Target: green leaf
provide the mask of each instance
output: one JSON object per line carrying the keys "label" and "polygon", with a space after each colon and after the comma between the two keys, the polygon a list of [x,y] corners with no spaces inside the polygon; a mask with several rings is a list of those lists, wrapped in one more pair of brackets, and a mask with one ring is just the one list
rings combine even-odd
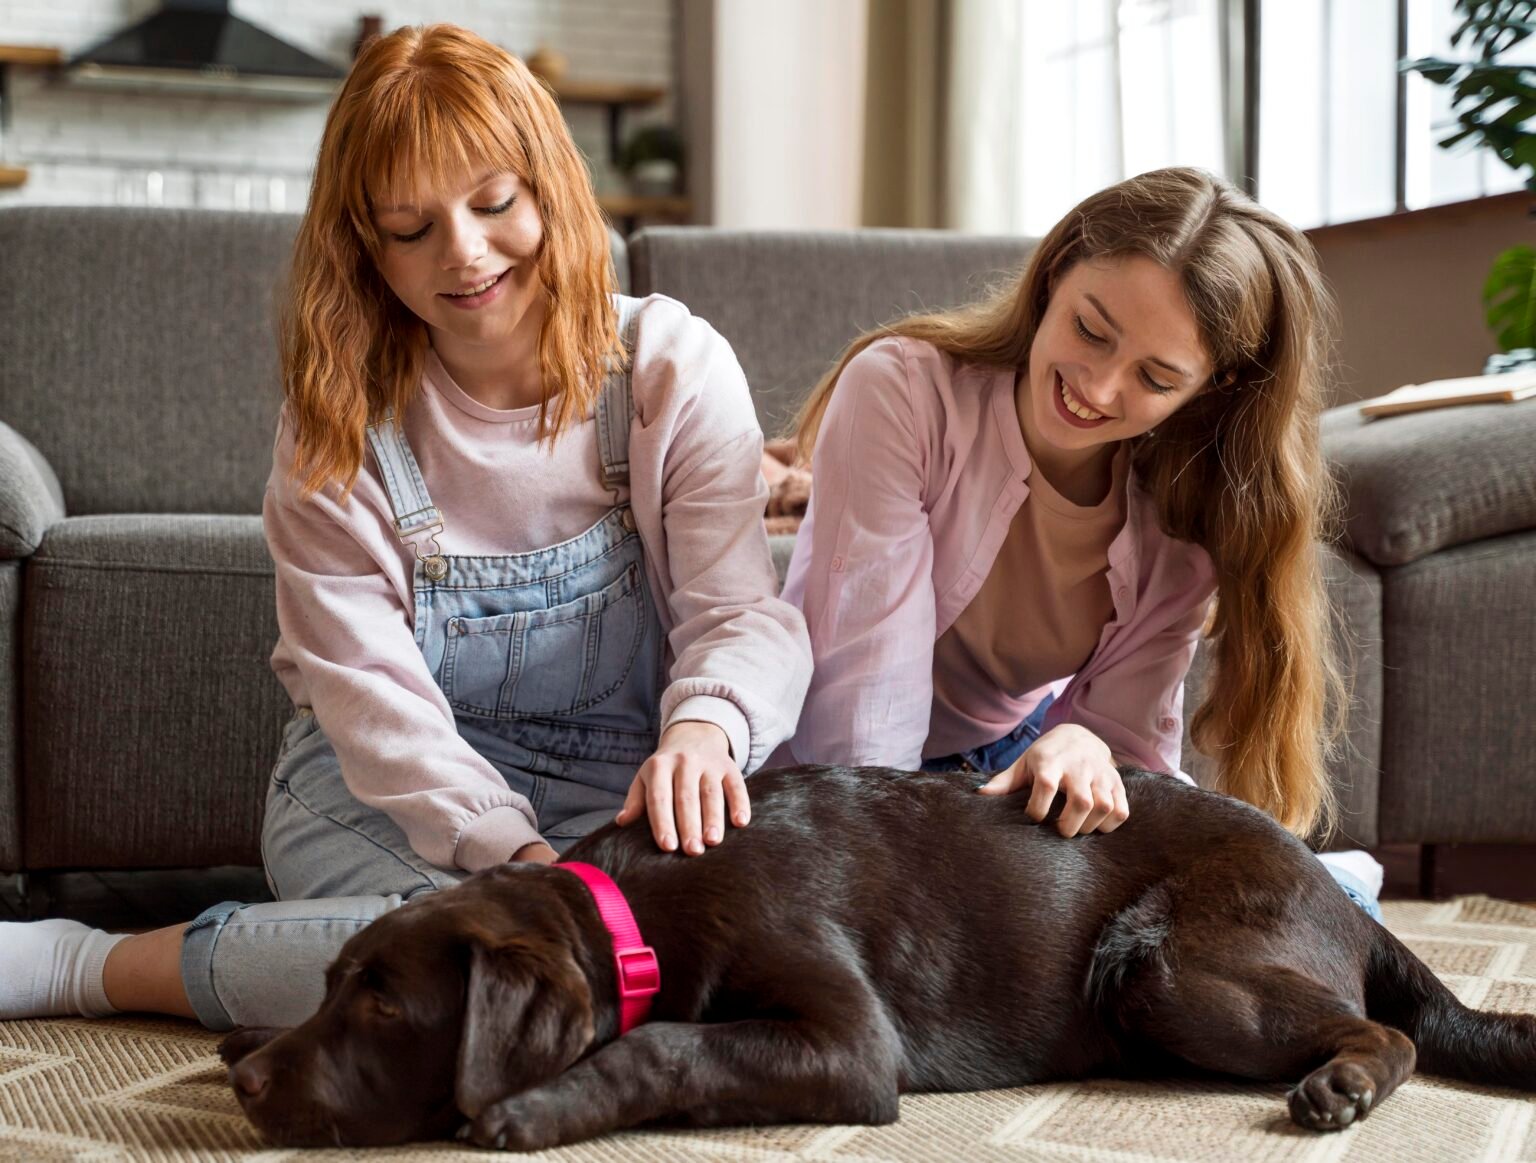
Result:
{"label": "green leaf", "polygon": [[1536,31],[1536,0],[1458,0],[1454,8],[1465,17],[1451,35],[1451,44],[1458,47],[1462,39],[1469,36],[1485,57],[1509,50]]}
{"label": "green leaf", "polygon": [[1510,156],[1504,159],[1513,168],[1519,168],[1523,166],[1531,166],[1533,171],[1532,180],[1536,182],[1536,135],[1525,135],[1511,148]]}
{"label": "green leaf", "polygon": [[1452,62],[1434,58],[1422,58],[1418,60],[1400,62],[1400,71],[1418,72],[1433,83],[1442,85],[1448,83],[1465,65],[1460,62]]}
{"label": "green leaf", "polygon": [[1526,245],[1517,245],[1506,250],[1497,256],[1484,285],[1482,294],[1487,325],[1494,332],[1502,350],[1508,351],[1518,347],[1536,346],[1536,249]]}

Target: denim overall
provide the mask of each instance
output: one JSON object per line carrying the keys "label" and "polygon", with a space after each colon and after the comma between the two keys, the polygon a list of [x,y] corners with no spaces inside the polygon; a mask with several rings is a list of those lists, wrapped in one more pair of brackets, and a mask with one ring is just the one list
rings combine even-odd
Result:
{"label": "denim overall", "polygon": [[[638,768],[655,751],[665,645],[628,496],[632,385],[628,370],[615,370],[606,380],[596,405],[601,480],[614,494],[614,507],[589,529],[562,543],[517,555],[453,555],[451,520],[435,507],[403,431],[387,417],[366,431],[400,538],[416,552],[413,579],[415,640],[454,713],[459,734],[532,804],[545,840],[559,852],[614,817]],[[274,903],[214,905],[187,928],[181,971],[193,1008],[205,1026],[296,1025],[316,1010],[323,996],[323,972],[347,939],[380,915],[419,894],[453,886],[465,875],[423,861],[387,814],[362,804],[346,789],[334,751],[308,708],[301,708],[287,727],[269,789],[261,850]],[[625,348],[632,353],[637,300],[617,299]]]}

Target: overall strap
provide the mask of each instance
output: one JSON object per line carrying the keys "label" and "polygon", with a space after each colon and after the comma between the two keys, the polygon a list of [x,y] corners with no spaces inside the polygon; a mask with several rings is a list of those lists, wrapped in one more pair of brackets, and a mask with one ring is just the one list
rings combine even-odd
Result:
{"label": "overall strap", "polygon": [[379,466],[393,515],[395,530],[401,542],[411,547],[425,565],[428,576],[440,581],[444,566],[437,538],[444,528],[443,514],[433,503],[402,427],[396,423],[393,412],[388,412],[377,421],[368,425],[365,431],[367,441]]}
{"label": "overall strap", "polygon": [[603,487],[613,490],[617,502],[619,490],[629,485],[629,441],[633,412],[632,376],[636,326],[641,300],[619,294],[615,299],[619,317],[618,324],[627,358],[623,367],[610,369],[595,408]]}

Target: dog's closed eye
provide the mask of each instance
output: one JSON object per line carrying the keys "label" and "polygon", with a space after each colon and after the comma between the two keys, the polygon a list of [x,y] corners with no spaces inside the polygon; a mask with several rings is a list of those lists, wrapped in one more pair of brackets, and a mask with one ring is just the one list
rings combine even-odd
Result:
{"label": "dog's closed eye", "polygon": [[402,1012],[400,1005],[393,999],[384,976],[376,967],[366,966],[359,971],[358,980],[367,1008],[372,1016],[385,1020],[392,1020],[400,1017]]}

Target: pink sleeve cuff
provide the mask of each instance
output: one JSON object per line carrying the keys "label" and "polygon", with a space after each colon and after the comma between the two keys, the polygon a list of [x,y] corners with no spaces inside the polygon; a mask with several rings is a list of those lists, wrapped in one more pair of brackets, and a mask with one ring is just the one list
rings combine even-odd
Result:
{"label": "pink sleeve cuff", "polygon": [[665,726],[684,721],[703,721],[717,726],[727,735],[732,757],[745,774],[746,760],[750,753],[750,732],[747,718],[731,700],[709,695],[692,695],[683,699],[671,713]]}
{"label": "pink sleeve cuff", "polygon": [[507,862],[521,847],[543,839],[523,813],[510,805],[493,808],[472,820],[461,832],[456,845],[454,859],[459,868],[472,873]]}

